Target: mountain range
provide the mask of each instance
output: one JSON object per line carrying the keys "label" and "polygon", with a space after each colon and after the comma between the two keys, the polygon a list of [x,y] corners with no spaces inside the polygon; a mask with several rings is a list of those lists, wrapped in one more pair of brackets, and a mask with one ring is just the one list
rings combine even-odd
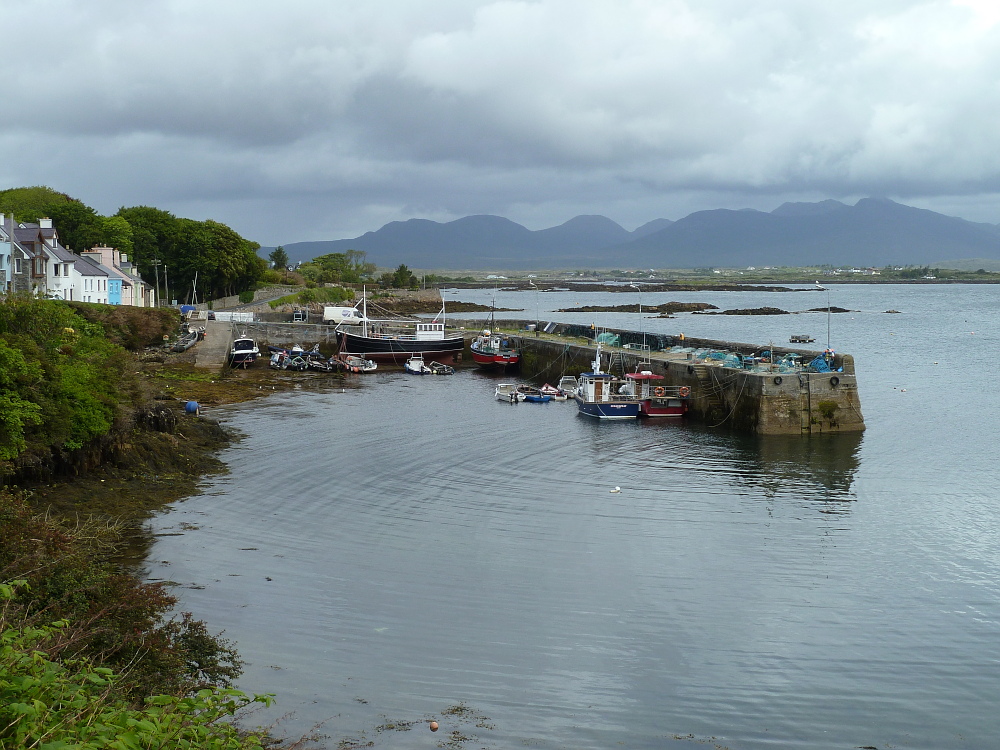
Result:
{"label": "mountain range", "polygon": [[[503,217],[488,215],[470,216],[446,223],[420,219],[392,222],[353,239],[291,243],[283,246],[293,262],[350,249],[365,251],[368,260],[388,269],[404,263],[412,268],[452,270],[578,268],[674,268],[823,265],[873,267],[892,265],[925,265],[948,267],[943,259],[973,259],[981,265],[1000,264],[1000,226],[973,222],[879,198],[863,198],[853,206],[832,199],[814,203],[785,203],[772,211],[715,209],[696,212],[676,221],[658,218],[630,232],[608,218],[595,215],[578,216],[559,226],[533,231]],[[264,257],[273,248],[261,248]]]}

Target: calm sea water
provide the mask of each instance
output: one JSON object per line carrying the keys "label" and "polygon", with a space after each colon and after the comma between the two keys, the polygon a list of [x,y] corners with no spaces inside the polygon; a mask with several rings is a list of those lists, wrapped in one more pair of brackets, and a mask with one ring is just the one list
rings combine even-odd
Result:
{"label": "calm sea water", "polygon": [[[622,748],[980,748],[1000,746],[1000,470],[998,464],[1000,286],[833,286],[830,302],[857,312],[832,316],[832,347],[855,355],[867,431],[862,435],[759,439],[691,424],[599,422],[578,416],[572,403],[508,405],[492,399],[495,380],[469,370],[448,378],[377,374],[347,393],[294,393],[215,413],[248,436],[223,455],[232,471],[156,518],[148,575],[177,582],[182,605],[234,640],[249,663],[241,688],[278,694],[277,707],[260,722],[290,711],[285,728],[296,735],[323,721],[330,748],[347,737],[383,748],[453,747]],[[646,330],[766,344],[787,342],[791,333],[810,333],[825,347],[827,316],[811,313],[777,317],[682,316],[641,321]],[[522,316],[638,329],[637,315],[550,313],[561,306],[635,303],[636,294],[498,293],[498,305],[523,308]],[[728,308],[772,306],[794,311],[826,305],[827,293],[644,293],[643,305],[695,299]],[[385,730],[386,723],[439,719],[442,732]],[[493,292],[463,291],[445,298],[488,302]]]}

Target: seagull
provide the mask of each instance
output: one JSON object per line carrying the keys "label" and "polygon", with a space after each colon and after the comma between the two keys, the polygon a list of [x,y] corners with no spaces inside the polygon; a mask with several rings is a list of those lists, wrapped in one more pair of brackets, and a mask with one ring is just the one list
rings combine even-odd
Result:
{"label": "seagull", "polygon": [[620,487],[619,486],[615,486],[614,488],[610,490],[610,493],[620,493],[621,491]]}

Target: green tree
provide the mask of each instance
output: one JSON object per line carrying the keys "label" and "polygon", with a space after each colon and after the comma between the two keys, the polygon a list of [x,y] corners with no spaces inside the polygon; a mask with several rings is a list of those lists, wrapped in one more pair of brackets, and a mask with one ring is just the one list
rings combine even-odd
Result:
{"label": "green tree", "polygon": [[133,260],[133,238],[134,234],[131,225],[124,217],[116,215],[109,217],[103,217],[101,221],[102,227],[102,244],[108,247],[116,248],[121,252],[126,254]]}
{"label": "green tree", "polygon": [[316,257],[299,269],[305,278],[316,283],[360,283],[366,278],[371,276],[376,270],[375,264],[366,261],[366,255],[364,251],[348,250],[343,253],[332,253]]}
{"label": "green tree", "polygon": [[268,257],[273,264],[273,268],[277,270],[279,269],[283,272],[287,272],[287,267],[289,263],[289,257],[283,246],[279,246],[272,250]]}

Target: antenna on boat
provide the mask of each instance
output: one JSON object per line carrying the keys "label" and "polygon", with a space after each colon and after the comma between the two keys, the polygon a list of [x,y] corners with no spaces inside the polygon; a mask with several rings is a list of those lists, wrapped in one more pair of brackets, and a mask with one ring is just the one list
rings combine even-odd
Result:
{"label": "antenna on boat", "polygon": [[648,360],[647,353],[646,337],[642,315],[642,310],[641,287],[635,284],[630,283],[629,286],[637,290],[639,297],[638,311],[640,320],[640,329],[642,336],[643,358]]}

